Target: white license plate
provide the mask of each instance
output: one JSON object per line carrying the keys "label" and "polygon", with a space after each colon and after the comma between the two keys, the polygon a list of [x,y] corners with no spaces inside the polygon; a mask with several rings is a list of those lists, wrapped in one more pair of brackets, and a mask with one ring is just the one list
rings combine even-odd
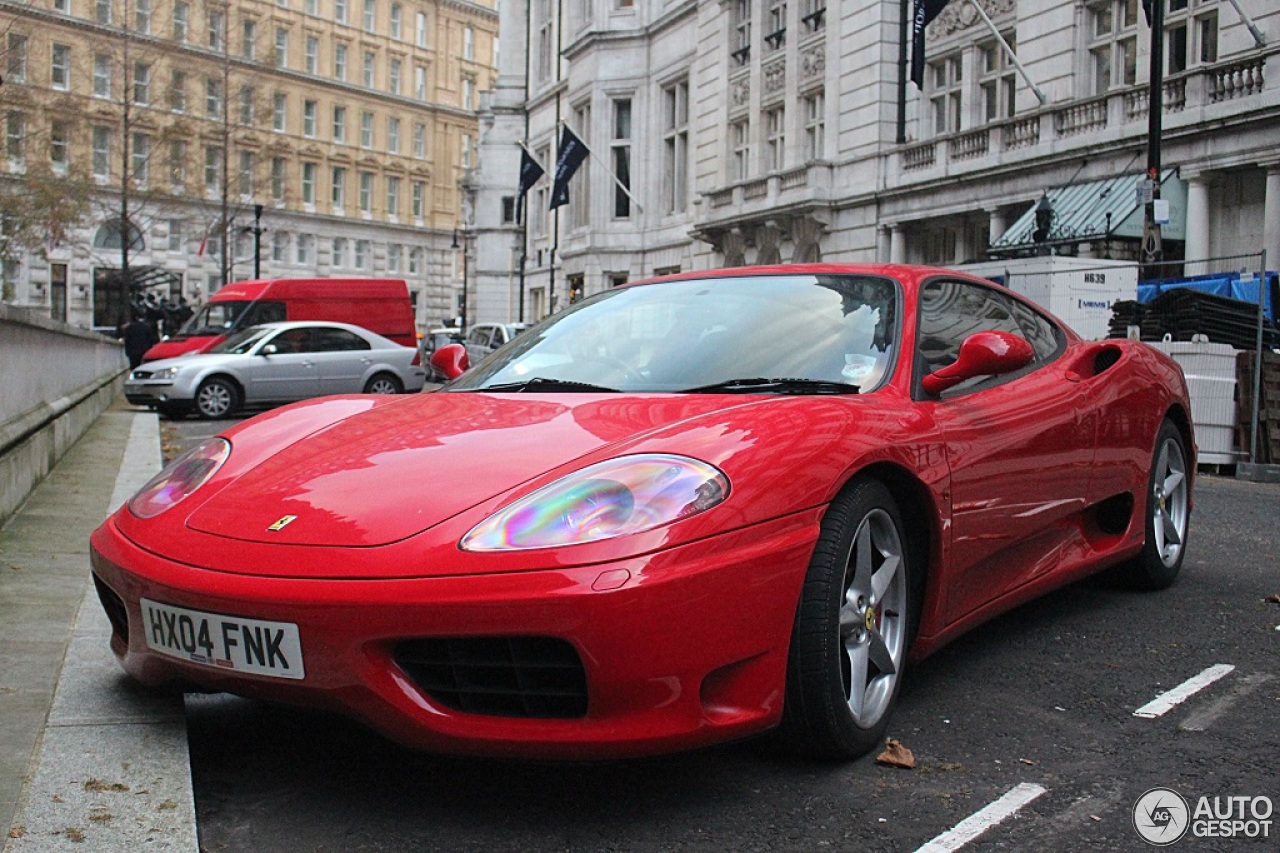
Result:
{"label": "white license plate", "polygon": [[183,660],[227,670],[288,679],[304,679],[302,654],[297,626],[292,623],[259,620],[201,612],[141,599],[145,643],[154,651]]}

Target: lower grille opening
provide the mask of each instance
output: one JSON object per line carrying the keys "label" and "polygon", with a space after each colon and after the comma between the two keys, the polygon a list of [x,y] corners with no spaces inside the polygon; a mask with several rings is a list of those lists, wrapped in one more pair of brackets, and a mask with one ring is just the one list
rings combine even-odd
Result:
{"label": "lower grille opening", "polygon": [[129,638],[129,632],[127,610],[123,599],[94,574],[93,579],[99,598],[115,633],[127,645]]}
{"label": "lower grille opening", "polygon": [[394,659],[423,692],[441,704],[463,712],[495,716],[549,719],[583,717],[588,709],[585,671],[575,648],[565,640],[549,637],[418,638],[402,642],[396,647]]}

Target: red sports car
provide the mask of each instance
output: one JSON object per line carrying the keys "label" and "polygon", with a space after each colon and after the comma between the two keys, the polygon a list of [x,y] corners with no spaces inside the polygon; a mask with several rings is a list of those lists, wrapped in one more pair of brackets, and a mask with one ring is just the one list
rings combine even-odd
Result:
{"label": "red sports car", "polygon": [[436,751],[571,758],[627,756],[688,748],[770,731],[801,753],[834,758],[857,757],[882,742],[907,666],[972,626],[1045,591],[1108,568],[1133,586],[1164,588],[1179,572],[1187,540],[1195,452],[1187,390],[1179,366],[1142,342],[1084,341],[1036,305],[989,281],[930,267],[812,265],[691,273],[610,289],[548,318],[468,370],[459,346],[443,347],[434,360],[455,378],[437,392],[419,395],[329,397],[281,408],[234,426],[173,462],[92,535],[92,568],[124,669],[148,686],[171,682],[341,711],[410,746]]}

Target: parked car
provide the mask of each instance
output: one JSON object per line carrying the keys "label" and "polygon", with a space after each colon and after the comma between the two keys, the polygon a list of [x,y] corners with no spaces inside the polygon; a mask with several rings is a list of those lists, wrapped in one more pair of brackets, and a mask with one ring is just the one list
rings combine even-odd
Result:
{"label": "parked car", "polygon": [[1187,548],[1196,455],[1186,383],[1176,362],[1137,340],[1086,341],[1019,294],[971,275],[916,266],[797,265],[690,273],[609,289],[552,316],[467,371],[461,345],[445,345],[434,357],[455,378],[436,393],[404,398],[334,398],[283,408],[231,427],[172,463],[92,534],[92,572],[113,629],[110,645],[128,673],[145,684],[194,683],[205,689],[340,710],[413,747],[450,752],[567,758],[618,757],[691,748],[769,731],[798,753],[849,759],[883,744],[894,705],[912,663],[974,626],[1032,597],[1105,569],[1135,588],[1159,589],[1175,582]]}
{"label": "parked car", "polygon": [[258,325],[234,333],[206,353],[196,353],[142,364],[131,372],[123,387],[128,402],[150,406],[167,416],[181,416],[194,409],[202,418],[220,418],[236,413],[242,406],[281,403],[325,395],[357,393],[390,394],[421,391],[426,375],[418,348],[403,346],[356,325],[340,323],[280,322]]}
{"label": "parked car", "polygon": [[530,326],[525,323],[479,323],[472,326],[466,334],[465,346],[472,364],[477,363],[490,353],[509,342]]}
{"label": "parked car", "polygon": [[280,321],[327,321],[353,323],[406,346],[417,345],[417,333],[413,307],[406,281],[401,279],[339,278],[326,279],[293,278],[234,282],[223,287],[195,312],[175,335],[167,336],[148,350],[142,360],[149,361],[171,358],[189,352],[207,352],[231,334],[251,326]]}

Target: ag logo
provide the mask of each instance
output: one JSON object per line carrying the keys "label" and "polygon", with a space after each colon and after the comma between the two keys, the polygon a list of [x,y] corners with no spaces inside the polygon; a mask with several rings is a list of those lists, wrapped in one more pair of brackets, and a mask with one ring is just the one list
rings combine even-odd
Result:
{"label": "ag logo", "polygon": [[1189,824],[1189,809],[1183,797],[1171,789],[1158,787],[1145,792],[1134,805],[1133,823],[1140,836],[1151,845],[1161,846],[1171,845],[1181,839],[1187,831]]}

